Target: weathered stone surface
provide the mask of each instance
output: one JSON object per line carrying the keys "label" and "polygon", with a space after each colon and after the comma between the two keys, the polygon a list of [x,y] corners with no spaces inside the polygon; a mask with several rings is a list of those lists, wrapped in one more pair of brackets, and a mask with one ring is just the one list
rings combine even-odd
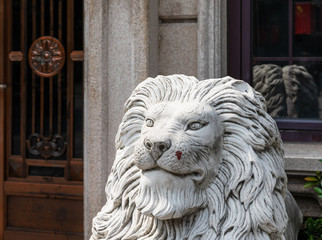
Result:
{"label": "weathered stone surface", "polygon": [[198,0],[160,0],[159,3],[159,13],[160,17],[172,17],[170,18],[180,17],[195,16],[197,15],[198,7]]}
{"label": "weathered stone surface", "polygon": [[107,177],[113,162],[115,154],[115,136],[118,125],[123,115],[123,105],[131,91],[138,83],[149,76],[157,76],[157,47],[157,43],[151,44],[158,37],[157,29],[158,21],[156,0],[112,0],[108,1],[102,0],[86,0],[84,4],[84,46],[85,50],[84,67],[84,213],[85,239],[90,238],[90,228],[92,219],[105,201],[105,194],[99,190],[105,186]]}
{"label": "weathered stone surface", "polygon": [[117,154],[106,188],[107,203],[93,220],[93,232],[92,239],[233,239],[296,239],[296,235],[301,223],[301,214],[293,198],[287,190],[287,178],[284,170],[283,151],[281,140],[275,121],[267,114],[264,98],[243,81],[233,79],[229,77],[199,81],[195,78],[182,75],[173,75],[147,79],[139,85],[125,104],[125,113],[116,138]]}
{"label": "weathered stone surface", "polygon": [[308,172],[322,171],[322,164],[318,160],[322,158],[322,143],[305,143],[307,144],[299,143],[284,143],[285,157],[285,169],[292,171],[303,172],[305,175]]}
{"label": "weathered stone surface", "polygon": [[165,75],[181,73],[192,76],[197,76],[197,23],[171,23],[169,24],[161,24],[159,28],[160,29],[159,48],[159,74]]}
{"label": "weathered stone surface", "polygon": [[[107,73],[107,68],[106,64],[108,55],[108,50],[107,41],[101,41],[107,38],[107,31],[105,31],[104,25],[107,21],[107,16],[106,12],[108,7],[107,1],[91,1],[89,0],[84,2],[85,18],[84,23],[84,32],[86,37],[84,37],[85,52],[84,61],[84,193],[84,220],[86,224],[84,225],[85,239],[89,237],[90,227],[90,221],[98,210],[100,205],[104,202],[104,194],[96,188],[104,187],[104,182],[107,178],[106,173],[102,169],[109,169],[109,164],[105,157],[109,154],[108,128],[108,121],[107,117],[108,113],[106,106],[108,102],[108,82],[104,80]],[[92,186],[98,186],[95,188]]]}
{"label": "weathered stone surface", "polygon": [[198,78],[201,80],[211,78],[217,78],[222,77],[227,75],[227,0],[199,0],[198,3]]}

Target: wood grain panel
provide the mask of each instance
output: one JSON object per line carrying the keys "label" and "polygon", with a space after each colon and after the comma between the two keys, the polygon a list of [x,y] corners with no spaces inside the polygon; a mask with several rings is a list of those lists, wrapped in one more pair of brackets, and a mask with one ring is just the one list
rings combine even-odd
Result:
{"label": "wood grain panel", "polygon": [[[81,14],[83,9],[77,0],[6,0],[0,2],[0,48],[0,83],[7,84],[7,89],[0,89],[0,240],[79,240],[83,239],[83,167],[82,154],[73,155],[73,147],[77,149],[81,144],[73,146],[73,132],[82,130],[79,124],[74,126],[74,98],[77,98],[78,108],[82,110],[82,92],[77,87],[78,95],[74,97],[74,65],[83,61],[82,43],[76,50],[74,40],[83,43],[82,35],[74,36],[75,22],[76,18],[79,29],[83,27]],[[46,35],[58,38],[67,53],[66,65],[55,77],[39,77],[32,72],[26,55],[35,39]],[[49,150],[53,152],[62,150],[62,155],[52,154],[45,155]],[[80,85],[84,76],[79,74],[77,80]],[[28,149],[28,142],[33,144]]]}
{"label": "wood grain panel", "polygon": [[63,234],[57,232],[53,233],[43,232],[36,232],[20,231],[9,229],[11,230],[5,230],[4,232],[4,236],[5,240],[15,240],[19,239],[28,240],[79,240],[83,239],[83,234],[70,234],[72,233],[66,234],[67,233]]}
{"label": "wood grain panel", "polygon": [[76,233],[81,233],[83,230],[83,203],[79,200],[57,199],[17,196],[8,196],[7,202],[8,206],[8,211],[7,226],[9,227],[27,229],[69,232]]}
{"label": "wood grain panel", "polygon": [[53,183],[49,184],[41,183],[19,182],[10,182],[6,181],[4,184],[4,191],[10,195],[35,194],[39,194],[48,197],[56,197],[54,198],[65,197],[78,199],[82,199],[83,191],[83,186],[79,185],[55,184]]}

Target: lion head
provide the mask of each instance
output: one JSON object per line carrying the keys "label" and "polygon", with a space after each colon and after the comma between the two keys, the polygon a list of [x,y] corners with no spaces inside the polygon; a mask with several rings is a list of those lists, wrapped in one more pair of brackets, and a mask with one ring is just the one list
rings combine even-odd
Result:
{"label": "lion head", "polygon": [[274,120],[266,113],[265,100],[246,83],[229,77],[199,81],[195,78],[181,75],[151,77],[139,84],[125,104],[125,113],[116,138],[117,154],[106,187],[107,203],[93,220],[93,234],[91,239],[213,239],[284,239],[288,221],[285,203],[286,185],[287,179],[284,171],[283,154],[280,136]]}
{"label": "lion head", "polygon": [[163,102],[154,105],[147,111],[145,120],[141,131],[141,135],[135,147],[134,156],[134,163],[141,170],[140,188],[139,195],[136,200],[137,209],[144,214],[157,217],[159,219],[168,219],[179,218],[195,211],[196,209],[204,207],[207,198],[204,190],[213,180],[217,174],[222,160],[222,135],[223,131],[220,119],[213,110],[211,106],[205,103],[193,102],[182,103],[180,102]]}

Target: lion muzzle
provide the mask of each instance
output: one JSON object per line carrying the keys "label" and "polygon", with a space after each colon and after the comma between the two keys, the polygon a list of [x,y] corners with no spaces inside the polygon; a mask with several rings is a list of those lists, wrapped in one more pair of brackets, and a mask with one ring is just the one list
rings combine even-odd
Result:
{"label": "lion muzzle", "polygon": [[144,146],[147,148],[154,160],[157,161],[162,155],[165,152],[171,147],[171,142],[170,140],[160,141],[155,141],[148,139],[150,138],[145,138],[144,142]]}

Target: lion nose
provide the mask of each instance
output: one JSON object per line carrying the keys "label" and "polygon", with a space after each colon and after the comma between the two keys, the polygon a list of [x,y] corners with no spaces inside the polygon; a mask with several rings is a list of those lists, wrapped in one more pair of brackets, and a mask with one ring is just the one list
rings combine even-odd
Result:
{"label": "lion nose", "polygon": [[162,141],[151,141],[150,139],[146,138],[144,141],[144,146],[148,149],[155,161],[157,161],[162,155],[165,152],[171,147],[171,142],[170,140]]}

